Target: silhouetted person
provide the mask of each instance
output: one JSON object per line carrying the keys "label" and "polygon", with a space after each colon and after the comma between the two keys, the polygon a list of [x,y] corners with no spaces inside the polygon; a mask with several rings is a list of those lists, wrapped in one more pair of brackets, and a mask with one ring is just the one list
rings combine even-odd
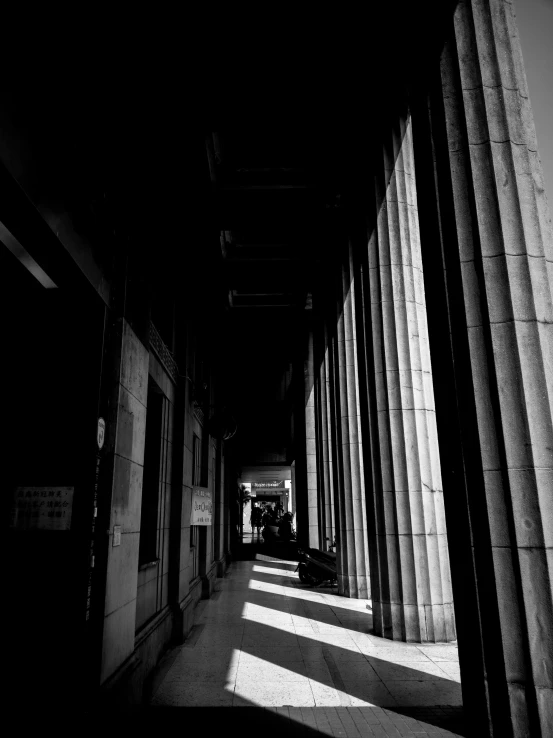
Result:
{"label": "silhouetted person", "polygon": [[264,513],[263,511],[262,520],[262,524],[265,526],[272,524],[272,511],[270,507],[266,507]]}
{"label": "silhouetted person", "polygon": [[257,531],[257,535],[259,539],[261,529],[262,521],[262,512],[261,508],[256,505],[251,509],[251,515],[250,520],[252,528],[252,535],[254,531],[254,527]]}
{"label": "silhouetted person", "polygon": [[280,538],[284,541],[289,541],[293,538],[292,521],[292,515],[289,513],[285,513],[281,518],[279,522],[279,534]]}

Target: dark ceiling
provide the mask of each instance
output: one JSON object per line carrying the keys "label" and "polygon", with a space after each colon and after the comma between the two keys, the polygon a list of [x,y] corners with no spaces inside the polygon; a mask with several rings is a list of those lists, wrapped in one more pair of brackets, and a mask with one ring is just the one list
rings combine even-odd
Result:
{"label": "dark ceiling", "polygon": [[[77,225],[92,213],[104,232],[126,232],[147,255],[154,248],[161,278],[168,275],[176,285],[187,283],[183,255],[199,252],[209,268],[194,287],[199,294],[214,279],[228,317],[227,353],[230,393],[241,417],[242,448],[261,449],[260,436],[267,435],[275,448],[282,448],[290,429],[283,395],[301,322],[331,243],[329,225],[338,197],[349,187],[355,186],[370,172],[372,149],[389,116],[406,97],[406,91],[426,83],[428,64],[439,53],[453,2],[435,0],[427,3],[399,2],[369,5],[364,12],[344,9],[313,13],[305,25],[294,15],[248,17],[248,25],[236,14],[215,13],[204,45],[201,25],[190,14],[178,29],[166,21],[163,35],[156,34],[155,18],[150,36],[110,33],[108,45],[73,39],[74,56],[63,54],[52,41],[50,53],[36,60],[22,59],[19,78],[3,96],[15,141],[34,142],[25,164],[48,172],[48,195],[54,212],[58,200],[65,204]],[[37,197],[45,196],[44,182],[30,181]],[[99,231],[96,242],[106,243]]]}

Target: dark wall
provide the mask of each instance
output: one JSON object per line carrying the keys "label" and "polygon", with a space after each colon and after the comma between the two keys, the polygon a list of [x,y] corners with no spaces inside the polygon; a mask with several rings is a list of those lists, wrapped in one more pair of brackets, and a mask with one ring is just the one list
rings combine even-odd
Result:
{"label": "dark wall", "polygon": [[[104,307],[95,295],[72,294],[59,289],[45,290],[28,275],[12,255],[0,244],[1,273],[3,277],[2,308],[5,324],[4,339],[8,348],[3,361],[4,388],[3,417],[5,426],[2,492],[5,526],[9,526],[12,501],[17,487],[74,487],[71,529],[62,531],[9,529],[8,543],[9,561],[7,572],[9,598],[6,602],[9,665],[14,684],[26,684],[24,694],[17,695],[41,703],[53,697],[51,690],[74,697],[73,688],[86,673],[86,607],[88,564],[96,442],[96,427],[104,316]],[[49,501],[39,497],[38,503]]]}

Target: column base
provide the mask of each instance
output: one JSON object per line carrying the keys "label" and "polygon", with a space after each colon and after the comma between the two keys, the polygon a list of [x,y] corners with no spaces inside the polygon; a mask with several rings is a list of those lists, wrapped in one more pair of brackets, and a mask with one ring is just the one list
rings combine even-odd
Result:
{"label": "column base", "polygon": [[369,584],[366,577],[359,577],[351,575],[347,576],[338,574],[338,593],[342,596],[357,599],[369,599]]}
{"label": "column base", "polygon": [[374,634],[383,638],[405,642],[422,643],[443,643],[455,641],[457,637],[456,632],[453,604],[449,603],[438,605],[406,605],[373,601],[373,624]]}

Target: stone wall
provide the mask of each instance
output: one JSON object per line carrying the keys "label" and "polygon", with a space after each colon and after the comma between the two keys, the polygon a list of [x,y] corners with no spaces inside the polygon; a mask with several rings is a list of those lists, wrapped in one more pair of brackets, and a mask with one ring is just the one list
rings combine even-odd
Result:
{"label": "stone wall", "polygon": [[[105,611],[102,654],[101,681],[107,680],[134,651],[141,501],[145,435],[149,356],[148,351],[135,335],[125,320],[121,319],[114,330],[112,375],[113,380],[111,415],[107,422],[106,453],[113,456],[113,478],[107,561]],[[121,526],[121,545],[113,546],[114,526]]]}

